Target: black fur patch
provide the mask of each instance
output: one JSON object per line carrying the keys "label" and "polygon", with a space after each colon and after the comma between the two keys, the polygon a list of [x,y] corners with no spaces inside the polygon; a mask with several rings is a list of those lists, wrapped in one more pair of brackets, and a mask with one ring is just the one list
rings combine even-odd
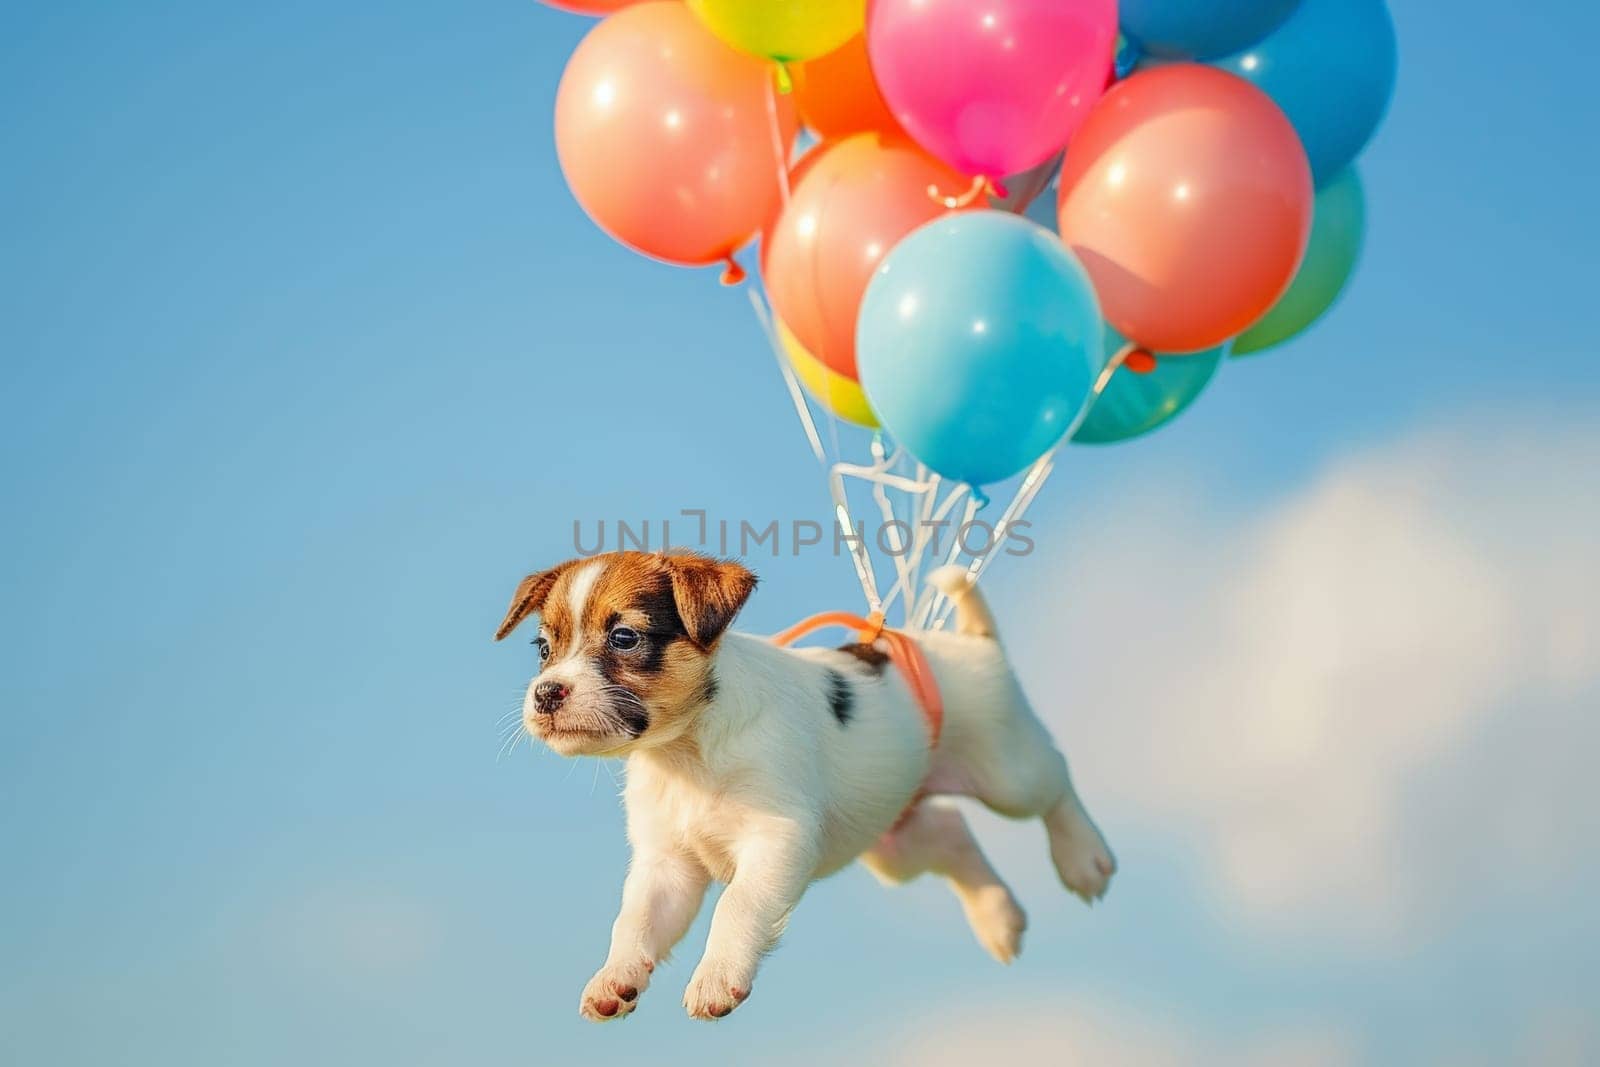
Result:
{"label": "black fur patch", "polygon": [[871,644],[865,643],[853,643],[840,646],[837,650],[853,657],[877,673],[881,673],[889,659],[888,655]]}
{"label": "black fur patch", "polygon": [[634,671],[643,674],[657,674],[662,670],[668,647],[674,638],[669,636],[641,635],[639,648],[629,653],[610,653],[616,656],[633,656],[628,662]]}
{"label": "black fur patch", "polygon": [[[617,716],[633,737],[642,736],[649,724],[649,716],[642,699],[630,688],[623,684],[621,675],[622,665],[620,661],[623,654],[608,649],[598,657],[597,665],[605,681],[628,695],[613,700]],[[650,639],[646,639],[648,649]]]}
{"label": "black fur patch", "polygon": [[636,738],[642,736],[649,724],[649,717],[642,704],[627,700],[616,702],[617,714],[632,736]]}
{"label": "black fur patch", "polygon": [[828,697],[830,710],[841,726],[848,724],[853,714],[854,706],[854,693],[847,678],[837,671],[827,670]]}
{"label": "black fur patch", "polygon": [[700,701],[704,704],[710,704],[715,700],[719,690],[719,684],[714,674],[708,670],[701,688]]}
{"label": "black fur patch", "polygon": [[674,641],[687,639],[687,633],[678,613],[670,582],[664,576],[656,589],[638,601],[636,606],[650,618],[650,630],[642,635],[641,647],[634,653],[629,666],[638,673],[653,674],[661,672],[668,648]]}

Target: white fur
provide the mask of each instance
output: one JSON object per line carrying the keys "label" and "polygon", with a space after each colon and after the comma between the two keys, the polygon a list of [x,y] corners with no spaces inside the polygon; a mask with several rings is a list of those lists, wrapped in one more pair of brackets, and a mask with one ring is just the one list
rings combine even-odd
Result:
{"label": "white fur", "polygon": [[[625,798],[632,857],[607,961],[584,991],[579,1010],[595,1021],[626,1016],[634,1009],[654,969],[688,930],[710,880],[725,882],[703,956],[683,998],[690,1016],[710,1019],[727,1014],[749,994],[761,958],[772,948],[807,885],[860,857],[883,880],[896,883],[930,870],[949,879],[981,944],[1004,963],[1017,953],[1025,920],[1013,896],[981,853],[960,812],[926,795],[965,794],[1010,817],[1042,817],[1057,871],[1068,888],[1088,901],[1103,895],[1115,866],[1110,853],[1073,792],[1065,761],[1032,711],[1005,660],[986,607],[958,570],[936,574],[934,583],[959,603],[958,632],[918,636],[942,692],[945,714],[941,743],[930,752],[928,723],[892,663],[877,673],[846,654],[826,649],[782,649],[761,638],[729,632],[713,653],[718,695],[680,736],[651,744],[649,734],[628,758]],[[828,672],[846,675],[854,692],[854,712],[842,726],[829,709]]]}
{"label": "white fur", "polygon": [[567,616],[574,621],[576,630],[567,644],[568,651],[562,660],[548,666],[549,677],[559,678],[563,672],[580,673],[591,668],[584,655],[584,635],[582,627],[587,602],[604,568],[602,562],[592,561],[581,565],[571,574],[567,589]]}
{"label": "white fur", "polygon": [[[565,719],[577,729],[591,728],[605,723],[606,683],[592,658],[585,654],[585,635],[582,628],[587,602],[605,566],[600,560],[582,563],[572,574],[566,592],[567,612],[575,628],[573,635],[565,642],[566,654],[544,667],[537,681],[552,681],[566,684],[573,694],[565,707]],[[547,733],[544,738],[546,745],[563,754],[572,754],[578,750],[571,747],[575,742],[562,734]],[[524,697],[523,716],[525,722],[531,722],[536,713],[534,687],[530,685]]]}

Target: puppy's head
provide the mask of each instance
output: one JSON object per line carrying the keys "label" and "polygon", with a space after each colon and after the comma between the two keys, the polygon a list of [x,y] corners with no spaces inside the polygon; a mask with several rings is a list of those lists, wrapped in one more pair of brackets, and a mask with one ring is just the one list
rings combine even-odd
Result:
{"label": "puppy's head", "polygon": [[573,560],[523,579],[495,636],[500,641],[533,613],[541,622],[535,640],[540,666],[524,697],[523,720],[529,732],[562,755],[615,755],[677,737],[715,691],[710,658],[717,642],[756,586],[756,577],[740,564],[700,556],[623,552]]}

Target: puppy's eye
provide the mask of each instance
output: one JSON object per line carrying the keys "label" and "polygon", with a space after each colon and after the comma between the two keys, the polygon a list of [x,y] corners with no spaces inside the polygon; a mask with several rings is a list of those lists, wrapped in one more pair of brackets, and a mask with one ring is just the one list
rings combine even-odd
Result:
{"label": "puppy's eye", "polygon": [[542,635],[534,639],[534,643],[537,648],[539,657],[541,663],[547,661],[550,655],[550,646],[548,640]]}
{"label": "puppy's eye", "polygon": [[635,649],[639,644],[641,639],[639,634],[631,628],[619,626],[611,630],[608,638],[610,646],[614,650],[626,652]]}

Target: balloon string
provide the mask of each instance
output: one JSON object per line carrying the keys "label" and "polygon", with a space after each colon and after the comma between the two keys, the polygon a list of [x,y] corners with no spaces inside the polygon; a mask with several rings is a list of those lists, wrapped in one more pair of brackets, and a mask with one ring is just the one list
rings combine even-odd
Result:
{"label": "balloon string", "polygon": [[969,207],[984,194],[993,197],[1005,197],[1005,186],[997,186],[994,181],[979,174],[978,178],[974,178],[971,186],[966,187],[966,191],[956,197],[948,197],[940,192],[938,186],[928,186],[928,194],[951,211],[955,211]]}
{"label": "balloon string", "polygon": [[1104,392],[1116,370],[1120,368],[1132,355],[1143,350],[1138,345],[1128,342],[1117,350],[1107,362],[1095,384],[1090,399],[1090,404],[1085,406],[1085,415],[1088,407]]}
{"label": "balloon string", "polygon": [[[931,517],[923,526],[929,531],[943,529],[949,525],[949,516],[956,506],[965,501],[970,505],[970,487],[964,483],[952,483],[944,498],[931,512]],[[929,614],[940,593],[931,586],[923,586],[912,615],[912,628],[926,628]],[[959,524],[952,537],[945,562],[949,562],[960,550],[959,544],[960,528]],[[931,536],[919,544],[919,567],[927,547],[931,547],[933,540]],[[933,476],[930,493],[938,493],[941,484],[938,476]],[[961,525],[970,520],[970,515]]]}
{"label": "balloon string", "polygon": [[[936,492],[939,479],[928,480],[921,469],[915,479],[894,472],[901,460],[901,453],[888,454],[881,439],[875,439],[872,449],[873,464],[866,465],[838,462],[831,467],[829,481],[841,530],[848,530],[848,495],[845,478],[853,478],[872,484],[875,498],[880,487],[891,488],[906,495],[915,504],[922,494]],[[898,528],[894,528],[895,548],[883,547],[892,557],[899,578],[886,599],[879,596],[867,540],[873,536],[862,531],[862,537],[846,540],[869,605],[878,613],[883,613],[899,594],[915,587],[916,580],[912,572],[925,549],[923,528],[913,532],[914,544],[908,556],[904,553],[905,543]],[[878,502],[889,510],[885,520],[886,528],[895,513],[885,494]],[[884,530],[880,530],[877,540],[882,548]]]}
{"label": "balloon string", "polygon": [[[912,476],[897,471],[906,458],[902,450],[890,453],[879,440],[872,449],[872,464],[835,463],[830,469],[830,486],[841,531],[849,521],[847,478],[868,482],[886,525],[901,517],[889,490],[903,495],[910,537],[901,528],[871,540],[881,540],[897,572],[886,594],[880,597],[867,537],[846,541],[868,605],[881,615],[898,606],[908,630],[941,629],[946,625],[954,606],[936,590],[920,583],[924,562],[950,564],[965,556],[968,574],[975,580],[998,555],[1054,467],[1055,450],[1038,460],[1024,477],[978,553],[966,552],[966,530],[985,502],[980,492],[963,483],[946,483],[919,464]],[[936,559],[928,560],[934,529],[950,539],[940,546]]]}
{"label": "balloon string", "polygon": [[865,536],[859,536],[849,512],[848,496],[844,481],[845,472],[849,465],[836,463],[831,469],[828,484],[834,507],[834,518],[838,531],[848,548],[869,609],[875,615],[881,615],[883,604],[877,588],[877,581],[865,542]]}
{"label": "balloon string", "polygon": [[[1107,361],[1073,423],[1063,439],[1070,441],[1080,427],[1088,418],[1093,408],[1109,385],[1117,370],[1126,364],[1134,373],[1147,373],[1154,368],[1154,357],[1146,350],[1134,343],[1126,342]],[[1147,369],[1139,371],[1138,366],[1144,366],[1144,359],[1149,361]]]}
{"label": "balloon string", "polygon": [[[778,115],[777,92],[773,86],[769,84],[765,99],[769,129],[775,163],[777,169],[782,202],[786,207],[791,197],[788,163],[788,154],[783,143],[782,133]],[[785,69],[779,66],[780,73]]]}
{"label": "balloon string", "polygon": [[[906,531],[902,532],[899,517],[889,496],[886,483],[880,480],[873,482],[872,494],[879,507],[885,530],[892,530],[893,545],[890,553],[899,576],[882,605],[885,611],[892,605],[897,597],[904,595],[905,601],[909,603],[916,578],[914,560],[909,556],[912,545],[907,543],[905,532],[909,532],[915,542],[915,534],[906,523]],[[875,435],[871,445],[871,452],[877,464],[890,471],[899,465],[899,454],[886,458],[886,450],[881,435]]]}
{"label": "balloon string", "polygon": [[786,355],[783,350],[770,309],[758,285],[752,285],[746,290],[754,313],[766,337],[813,453],[819,463],[825,462],[825,453],[807,400]]}
{"label": "balloon string", "polygon": [[[1006,541],[1012,528],[1019,523],[1053,469],[1056,450],[1054,449],[1039,460],[1030,468],[995,527],[992,540],[983,553],[974,557],[968,567],[968,580],[975,583],[998,553],[999,546]],[[942,629],[953,611],[955,605],[946,598],[941,608],[931,620],[930,629]],[[941,597],[934,597],[928,606],[930,611]]]}

